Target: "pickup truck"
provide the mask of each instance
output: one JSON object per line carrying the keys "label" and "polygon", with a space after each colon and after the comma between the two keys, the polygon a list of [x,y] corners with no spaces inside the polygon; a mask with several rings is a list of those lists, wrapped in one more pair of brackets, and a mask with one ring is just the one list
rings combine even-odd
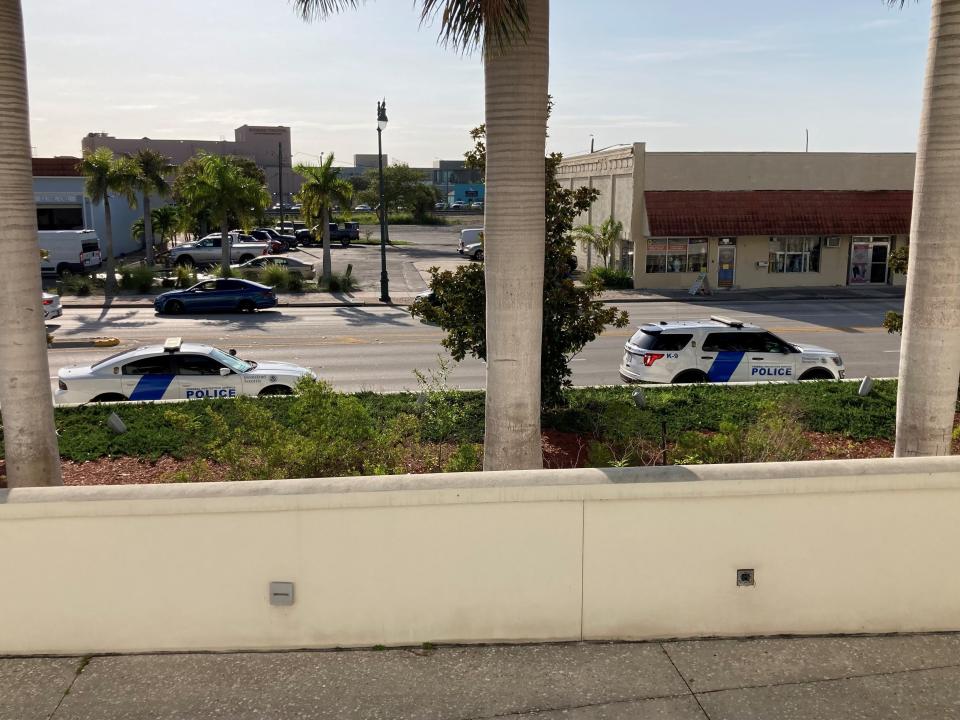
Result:
{"label": "pickup truck", "polygon": [[[331,243],[339,242],[344,247],[349,247],[352,241],[358,241],[360,236],[359,223],[353,222],[345,222],[342,227],[336,223],[329,223]],[[308,231],[298,231],[297,238],[300,243],[309,246],[322,245],[322,240],[321,227],[318,225]]]}
{"label": "pickup truck", "polygon": [[[175,247],[169,252],[169,263],[190,267],[198,265],[212,265],[220,262],[222,258],[221,233],[214,233],[196,241]],[[232,233],[228,236],[231,240],[231,246],[230,251],[232,264],[241,264],[260,255],[267,254],[267,244],[246,235]]]}

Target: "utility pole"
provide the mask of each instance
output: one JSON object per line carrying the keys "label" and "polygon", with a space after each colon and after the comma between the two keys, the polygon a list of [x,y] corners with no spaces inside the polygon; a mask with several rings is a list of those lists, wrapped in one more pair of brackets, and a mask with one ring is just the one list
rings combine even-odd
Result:
{"label": "utility pole", "polygon": [[283,170],[282,151],[282,141],[278,145],[278,190],[280,209],[280,231],[282,234],[286,232],[284,225],[284,207],[282,175]]}

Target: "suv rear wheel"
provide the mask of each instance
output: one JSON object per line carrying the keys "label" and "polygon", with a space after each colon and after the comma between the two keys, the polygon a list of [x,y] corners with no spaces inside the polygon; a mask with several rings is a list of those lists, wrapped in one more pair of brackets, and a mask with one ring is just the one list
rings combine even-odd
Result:
{"label": "suv rear wheel", "polygon": [[672,381],[675,384],[688,384],[705,383],[709,381],[708,376],[703,372],[699,370],[685,370],[678,374]]}
{"label": "suv rear wheel", "polygon": [[177,259],[176,264],[181,266],[188,267],[192,267],[195,265],[194,261],[192,257],[188,255],[184,255]]}

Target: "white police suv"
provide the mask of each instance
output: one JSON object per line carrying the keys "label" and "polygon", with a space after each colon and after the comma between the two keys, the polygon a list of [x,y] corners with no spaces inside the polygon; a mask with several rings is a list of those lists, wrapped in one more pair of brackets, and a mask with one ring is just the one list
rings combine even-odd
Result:
{"label": "white police suv", "polygon": [[70,403],[180,399],[231,398],[241,395],[256,396],[291,394],[297,382],[304,377],[317,378],[312,370],[287,363],[267,362],[259,363],[239,358],[212,346],[182,342],[180,338],[170,338],[162,345],[143,347],[115,354],[91,366],[64,368],[59,371],[55,403]]}
{"label": "white police suv", "polygon": [[625,353],[619,371],[622,379],[628,382],[673,383],[817,380],[843,379],[845,371],[841,357],[835,352],[824,348],[790,343],[759,327],[723,317],[714,316],[707,320],[663,322],[641,326],[625,345]]}

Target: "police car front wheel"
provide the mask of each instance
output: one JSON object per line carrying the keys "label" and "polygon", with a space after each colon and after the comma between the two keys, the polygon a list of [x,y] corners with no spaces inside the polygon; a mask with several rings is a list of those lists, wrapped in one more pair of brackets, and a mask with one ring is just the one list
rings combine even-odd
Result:
{"label": "police car front wheel", "polygon": [[271,396],[276,396],[291,395],[293,391],[290,387],[277,385],[265,388],[259,393],[258,397]]}
{"label": "police car front wheel", "polygon": [[799,378],[800,381],[833,380],[835,378],[830,371],[822,368],[814,368],[802,374]]}
{"label": "police car front wheel", "polygon": [[94,403],[107,402],[121,402],[126,401],[129,399],[120,393],[105,393],[95,396],[90,402]]}

